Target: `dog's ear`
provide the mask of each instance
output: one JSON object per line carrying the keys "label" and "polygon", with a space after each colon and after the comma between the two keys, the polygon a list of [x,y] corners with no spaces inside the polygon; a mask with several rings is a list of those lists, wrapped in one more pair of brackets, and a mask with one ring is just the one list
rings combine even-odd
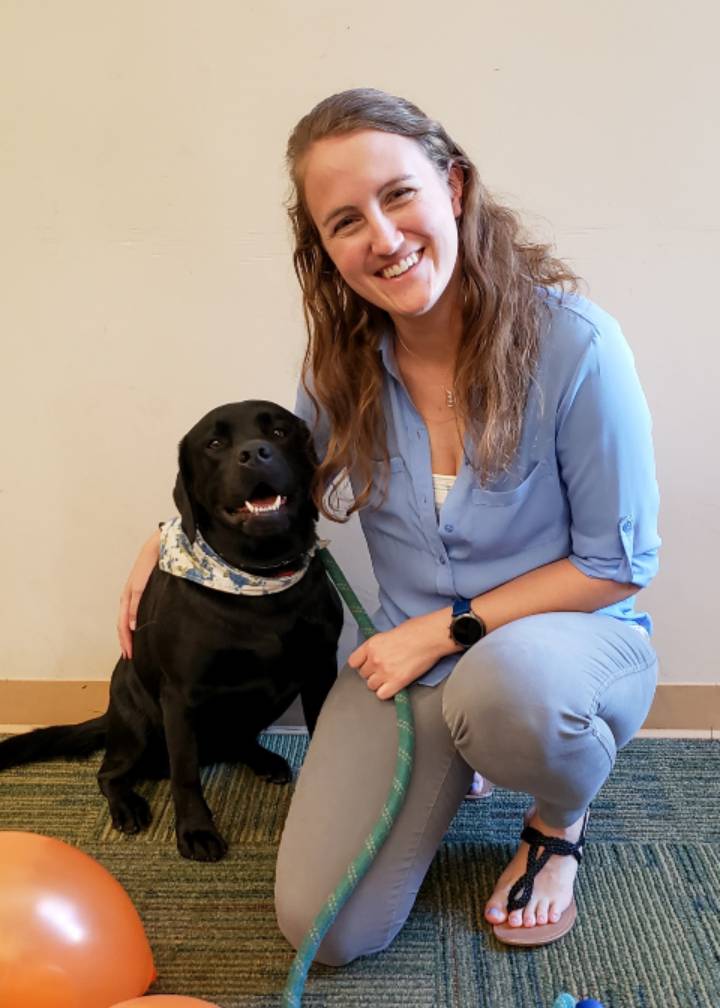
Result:
{"label": "dog's ear", "polygon": [[196,532],[196,515],[190,490],[192,486],[192,474],[189,462],[189,454],[187,442],[187,438],[183,438],[179,445],[178,460],[178,472],[173,494],[173,499],[180,515],[183,530],[191,543],[195,542]]}
{"label": "dog's ear", "polygon": [[[312,433],[308,425],[302,419],[297,418],[298,429],[301,443],[306,459],[310,464],[314,473],[319,464],[319,461]],[[308,501],[308,513],[313,521],[317,521],[319,515],[317,507],[311,497]],[[315,481],[311,475],[310,484],[310,490],[312,491]]]}
{"label": "dog's ear", "polygon": [[300,418],[296,418],[298,428],[301,442],[303,446],[306,456],[314,468],[318,466],[319,462],[314,441],[311,431],[306,422]]}

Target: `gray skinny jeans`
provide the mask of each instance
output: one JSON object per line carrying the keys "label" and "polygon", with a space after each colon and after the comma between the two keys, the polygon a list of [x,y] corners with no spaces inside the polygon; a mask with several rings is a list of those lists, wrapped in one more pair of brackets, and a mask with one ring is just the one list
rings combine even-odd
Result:
{"label": "gray skinny jeans", "polygon": [[[370,869],[337,917],[317,952],[316,962],[337,966],[386,948],[403,926],[432,859],[471,782],[473,769],[502,787],[532,794],[542,818],[552,826],[565,827],[579,819],[612,770],[618,750],[636,734],[649,711],[656,687],[657,659],[646,632],[634,625],[600,614],[548,613],[519,619],[495,630],[463,655],[448,678],[436,686],[410,686],[416,733],[414,766],[408,796],[388,839]],[[387,796],[396,761],[397,741],[395,703],[378,699],[355,670],[345,666],[325,703],[297,782],[279,848],[276,875],[276,911],[280,930],[297,949],[310,925],[374,825]]]}

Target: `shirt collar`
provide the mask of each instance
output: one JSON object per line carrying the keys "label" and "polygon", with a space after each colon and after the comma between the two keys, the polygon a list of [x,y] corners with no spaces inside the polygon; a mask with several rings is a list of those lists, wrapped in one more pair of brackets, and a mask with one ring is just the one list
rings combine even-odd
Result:
{"label": "shirt collar", "polygon": [[387,372],[397,381],[402,383],[402,378],[397,363],[395,352],[395,342],[392,330],[388,328],[381,335],[379,346],[379,350],[382,362]]}

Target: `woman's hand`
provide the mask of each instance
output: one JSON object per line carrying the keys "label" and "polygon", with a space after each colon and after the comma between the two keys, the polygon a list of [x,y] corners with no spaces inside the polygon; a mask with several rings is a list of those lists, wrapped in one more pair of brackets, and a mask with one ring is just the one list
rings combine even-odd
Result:
{"label": "woman's hand", "polygon": [[348,664],[357,670],[366,681],[368,687],[382,700],[390,699],[401,690],[424,674],[442,657],[461,650],[449,636],[451,609],[447,608],[420,617],[410,618],[394,629],[376,634],[359,646],[348,658]]}
{"label": "woman's hand", "polygon": [[123,658],[132,658],[132,633],[135,629],[138,608],[140,599],[152,571],[158,562],[159,553],[160,531],[153,534],[143,546],[135,562],[121,594],[117,630]]}

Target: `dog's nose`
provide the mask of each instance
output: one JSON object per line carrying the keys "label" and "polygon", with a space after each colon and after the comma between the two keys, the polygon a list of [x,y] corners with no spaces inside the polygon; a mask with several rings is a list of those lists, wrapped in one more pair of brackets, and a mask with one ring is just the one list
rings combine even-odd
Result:
{"label": "dog's nose", "polygon": [[273,448],[269,442],[259,439],[246,442],[242,445],[238,454],[238,461],[241,466],[254,466],[266,464],[272,461],[274,457]]}

